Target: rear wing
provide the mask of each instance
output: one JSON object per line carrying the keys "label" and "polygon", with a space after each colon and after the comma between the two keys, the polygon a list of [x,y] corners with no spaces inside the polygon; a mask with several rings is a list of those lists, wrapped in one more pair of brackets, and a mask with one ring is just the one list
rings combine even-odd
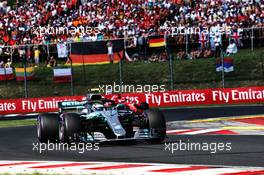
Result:
{"label": "rear wing", "polygon": [[86,104],[87,104],[87,101],[62,101],[64,102],[60,102],[58,103],[59,113],[62,113],[63,111],[74,112],[78,112],[83,109],[84,109]]}

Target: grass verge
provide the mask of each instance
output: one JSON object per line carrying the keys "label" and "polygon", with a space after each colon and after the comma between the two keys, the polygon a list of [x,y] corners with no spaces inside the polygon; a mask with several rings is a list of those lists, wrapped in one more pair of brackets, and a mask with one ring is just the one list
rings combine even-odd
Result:
{"label": "grass verge", "polygon": [[27,126],[31,126],[36,124],[36,119],[26,119],[24,120],[6,120],[0,121],[0,128],[11,127]]}
{"label": "grass verge", "polygon": [[[218,88],[222,86],[221,77],[221,73],[215,71],[216,58],[207,58],[209,59],[187,60],[173,60],[173,71],[174,89],[193,89],[214,88]],[[239,53],[233,56],[234,60],[234,66],[235,72],[225,73],[225,87],[264,86],[264,59],[263,48],[258,48],[252,52],[248,49],[240,50]],[[165,85],[167,90],[170,90],[170,69],[169,62],[148,63],[140,62],[130,63],[124,62],[122,68],[122,82],[126,85]],[[120,83],[119,68],[119,64],[105,64],[107,65],[73,66],[73,79],[74,95],[82,95],[87,93],[90,88],[97,88],[101,85],[109,84],[113,85],[113,82]],[[28,97],[61,96],[71,95],[71,87],[70,83],[66,84],[55,84],[53,81],[53,69],[44,67],[43,66],[36,69],[36,75],[37,79],[34,81],[27,81]],[[0,99],[15,98],[24,98],[24,82],[18,82],[14,81],[0,82]],[[63,62],[59,63],[63,66]]]}

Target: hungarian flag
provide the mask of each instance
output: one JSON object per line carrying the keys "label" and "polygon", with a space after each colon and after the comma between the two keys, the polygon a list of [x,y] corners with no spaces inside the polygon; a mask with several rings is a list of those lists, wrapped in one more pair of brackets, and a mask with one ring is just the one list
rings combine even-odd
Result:
{"label": "hungarian flag", "polygon": [[[224,57],[224,62],[223,64],[224,68],[224,72],[228,72],[226,73],[234,71],[233,58],[227,57],[225,59]],[[222,69],[222,63],[221,59],[218,59],[216,65],[216,71],[218,72],[222,71],[223,67]]]}
{"label": "hungarian flag", "polygon": [[[16,80],[19,81],[24,81],[25,73],[25,69],[23,68],[15,68],[16,76]],[[26,70],[26,80],[34,80],[35,78],[35,76],[34,67],[27,67]]]}
{"label": "hungarian flag", "polygon": [[13,68],[0,68],[0,81],[11,80],[13,80],[15,78],[14,75]]}
{"label": "hungarian flag", "polygon": [[72,74],[71,68],[54,68],[53,71],[54,75],[53,79],[55,83],[67,83],[71,82],[71,78]]}
{"label": "hungarian flag", "polygon": [[148,40],[149,38],[149,47],[162,47],[166,45],[166,42],[164,36],[149,36]]}
{"label": "hungarian flag", "polygon": [[[109,44],[108,46],[108,41],[97,41],[95,42],[84,42],[72,43],[71,46],[71,53],[70,57],[73,65],[83,65],[106,64],[110,62],[109,59],[108,51]],[[115,62],[119,62],[122,57],[123,57],[124,41],[123,39],[118,39],[120,40],[111,40],[112,44],[111,45],[113,53],[114,61]],[[70,65],[70,60],[65,64]]]}

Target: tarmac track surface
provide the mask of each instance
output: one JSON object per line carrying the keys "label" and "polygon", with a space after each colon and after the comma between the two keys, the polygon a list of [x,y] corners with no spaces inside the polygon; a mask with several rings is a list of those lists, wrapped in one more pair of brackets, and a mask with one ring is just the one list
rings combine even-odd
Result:
{"label": "tarmac track surface", "polygon": [[[197,143],[201,143],[205,142],[209,144],[221,142],[225,144],[230,142],[233,148],[229,151],[218,151],[214,154],[209,151],[177,151],[173,152],[166,149],[165,143],[161,144],[147,144],[143,142],[138,142],[130,144],[119,144],[113,143],[100,145],[99,151],[86,151],[82,154],[78,153],[78,151],[46,151],[41,154],[35,150],[33,152],[33,143],[38,143],[36,136],[36,126],[26,126],[28,127],[0,128],[0,160],[43,160],[66,161],[99,161],[122,162],[137,162],[160,163],[187,164],[221,165],[236,166],[259,166],[264,167],[264,136],[230,135],[177,135],[167,136],[166,144],[175,144],[192,142]],[[234,107],[193,108],[171,109],[164,110],[167,121],[182,120],[198,118],[206,118],[257,114],[264,114],[264,106],[236,106]]]}

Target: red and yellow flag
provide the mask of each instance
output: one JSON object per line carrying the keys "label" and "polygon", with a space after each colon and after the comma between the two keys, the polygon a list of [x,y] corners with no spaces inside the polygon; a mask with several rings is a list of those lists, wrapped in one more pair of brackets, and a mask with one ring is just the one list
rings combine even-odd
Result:
{"label": "red and yellow flag", "polygon": [[162,47],[166,45],[165,39],[164,36],[150,36],[149,39],[149,47]]}

